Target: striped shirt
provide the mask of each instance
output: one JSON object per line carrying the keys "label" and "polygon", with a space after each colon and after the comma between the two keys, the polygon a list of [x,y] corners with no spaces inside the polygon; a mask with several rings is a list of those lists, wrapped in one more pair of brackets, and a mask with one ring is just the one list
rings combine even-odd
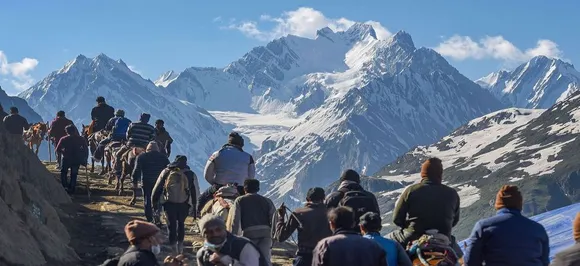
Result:
{"label": "striped shirt", "polygon": [[149,142],[155,139],[155,131],[154,127],[146,123],[140,122],[131,123],[127,131],[128,146],[134,146],[141,147],[145,148]]}

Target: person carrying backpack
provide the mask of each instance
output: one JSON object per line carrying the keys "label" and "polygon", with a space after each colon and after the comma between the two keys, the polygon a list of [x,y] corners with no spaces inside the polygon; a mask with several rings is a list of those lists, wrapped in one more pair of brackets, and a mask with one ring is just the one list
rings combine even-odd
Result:
{"label": "person carrying backpack", "polygon": [[[88,145],[85,139],[79,135],[74,125],[69,125],[65,127],[67,135],[61,138],[57,144],[56,151],[62,153],[61,178],[61,182],[63,186],[69,194],[73,194],[75,191],[78,172],[81,165],[85,165],[86,167],[89,153]],[[69,168],[71,172],[70,184],[67,179],[67,177]]]}
{"label": "person carrying backpack", "polygon": [[152,196],[152,201],[154,208],[154,212],[159,212],[159,205],[160,199],[167,217],[169,236],[169,242],[174,248],[174,252],[178,254],[183,254],[183,242],[185,234],[185,221],[190,211],[194,219],[196,218],[196,193],[198,193],[198,186],[197,177],[190,169],[187,163],[187,157],[182,155],[178,155],[173,163],[169,164],[161,173],[158,178],[153,189]]}
{"label": "person carrying backpack", "polygon": [[[380,214],[380,210],[377,199],[373,193],[364,190],[360,184],[360,176],[355,170],[349,169],[344,171],[340,178],[341,182],[337,191],[329,194],[325,201],[326,206],[330,209],[342,206],[350,207],[355,212],[355,221],[358,221],[362,215],[368,212],[372,212]],[[351,229],[358,231],[361,230],[355,223]]]}

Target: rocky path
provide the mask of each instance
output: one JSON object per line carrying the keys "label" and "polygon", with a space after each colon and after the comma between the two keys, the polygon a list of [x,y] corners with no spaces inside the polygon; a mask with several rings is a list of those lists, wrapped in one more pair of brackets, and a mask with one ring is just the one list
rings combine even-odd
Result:
{"label": "rocky path", "polygon": [[[87,175],[83,166],[79,174],[76,194],[72,196],[74,204],[65,208],[64,223],[67,227],[72,238],[71,243],[73,247],[82,260],[84,265],[99,265],[107,259],[121,254],[128,246],[123,229],[126,223],[133,219],[144,219],[143,204],[142,198],[133,206],[129,205],[129,192],[122,196],[116,195],[113,185],[108,185],[106,179],[95,174],[88,173],[91,194],[89,199],[86,189]],[[193,225],[193,219],[189,217],[186,221],[186,237],[184,243],[184,253],[189,259],[190,265],[195,265],[195,246],[199,246],[203,240],[195,230],[190,230]],[[273,250],[273,265],[291,265],[291,258],[295,250],[292,244],[283,243],[275,246]],[[59,178],[54,163],[45,163],[48,170],[55,174],[55,178]],[[161,254],[157,257],[161,260],[170,253],[170,246],[164,246]]]}

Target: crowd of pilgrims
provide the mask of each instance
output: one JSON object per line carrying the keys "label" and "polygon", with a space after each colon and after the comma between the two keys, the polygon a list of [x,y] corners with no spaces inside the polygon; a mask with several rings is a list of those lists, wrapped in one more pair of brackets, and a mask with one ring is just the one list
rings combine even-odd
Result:
{"label": "crowd of pilgrims", "polygon": [[[380,210],[376,197],[361,186],[361,177],[355,170],[347,169],[340,177],[338,190],[328,193],[321,187],[310,188],[306,194],[304,206],[288,213],[284,204],[277,209],[270,199],[260,194],[260,181],[255,178],[255,163],[252,155],[243,150],[245,140],[236,132],[230,133],[226,143],[209,157],[203,174],[210,187],[201,193],[197,175],[189,168],[186,155],[178,155],[170,162],[172,140],[162,120],[157,120],[154,127],[148,124],[151,115],[142,113],[138,122],[131,122],[119,108],[116,112],[102,97],[97,97],[97,105],[91,112],[94,133],[104,129],[112,133],[100,143],[96,153],[98,157],[105,146],[115,141],[122,141],[124,149],[140,147],[146,150],[137,156],[131,175],[135,191],[142,190],[145,220],[133,220],[127,223],[124,230],[130,246],[122,256],[107,260],[102,265],[160,265],[156,256],[160,254],[162,245],[170,245],[172,254],[164,259],[163,265],[187,265],[184,253],[185,221],[188,216],[194,217],[204,242],[195,255],[198,265],[234,265],[257,266],[272,265],[272,248],[275,242],[286,242],[293,234],[297,234],[297,249],[293,262],[294,266],[385,265],[530,265],[580,265],[580,212],[572,225],[576,244],[557,254],[551,263],[549,257],[550,250],[548,234],[543,226],[522,215],[524,197],[517,186],[505,185],[498,190],[494,205],[496,215],[482,219],[476,223],[462,250],[451,232],[460,220],[460,198],[456,190],[443,183],[443,162],[437,158],[428,158],[421,167],[421,181],[405,188],[392,210]],[[60,111],[51,125],[49,133],[61,158],[59,164],[63,185],[70,193],[74,193],[79,165],[86,164],[87,154],[79,154],[78,150],[86,149],[86,139],[81,137],[73,123]],[[9,133],[21,134],[28,124],[15,107],[9,115],[0,110],[3,123]],[[385,235],[381,233],[384,222],[380,216],[387,211],[392,212],[392,223],[399,228]],[[67,172],[70,168],[72,177],[68,183]],[[162,212],[165,217],[165,226],[161,221]],[[168,238],[162,232],[165,227]]]}

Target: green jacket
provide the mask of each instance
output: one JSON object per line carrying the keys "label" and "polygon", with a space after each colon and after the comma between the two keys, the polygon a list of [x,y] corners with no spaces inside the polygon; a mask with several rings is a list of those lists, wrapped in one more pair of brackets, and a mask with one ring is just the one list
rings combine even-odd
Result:
{"label": "green jacket", "polygon": [[440,233],[451,236],[451,229],[459,222],[460,208],[460,199],[456,190],[445,185],[425,179],[423,179],[420,183],[412,185],[406,188],[397,202],[393,214],[393,223],[402,228],[405,232],[418,238],[427,230],[432,229],[437,229]]}

